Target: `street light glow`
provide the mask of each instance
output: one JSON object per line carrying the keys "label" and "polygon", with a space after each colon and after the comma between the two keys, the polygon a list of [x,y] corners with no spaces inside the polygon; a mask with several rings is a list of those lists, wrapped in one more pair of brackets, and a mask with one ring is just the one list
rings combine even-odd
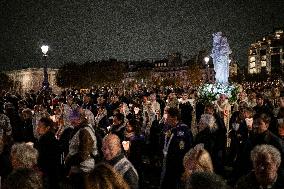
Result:
{"label": "street light glow", "polygon": [[41,48],[43,54],[46,55],[48,51],[49,47],[50,46],[45,45],[44,44]]}
{"label": "street light glow", "polygon": [[205,57],[204,60],[206,63],[206,65],[209,61],[209,57]]}

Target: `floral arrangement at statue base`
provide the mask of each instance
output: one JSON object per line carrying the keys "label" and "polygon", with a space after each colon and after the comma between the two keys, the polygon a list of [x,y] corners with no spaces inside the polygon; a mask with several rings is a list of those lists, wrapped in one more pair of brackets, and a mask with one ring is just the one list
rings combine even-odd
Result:
{"label": "floral arrangement at statue base", "polygon": [[211,84],[205,83],[207,84],[204,84],[198,88],[198,101],[205,105],[207,104],[211,104],[218,99],[218,98],[220,94],[224,94],[228,97],[229,101],[231,104],[237,101],[237,99],[240,88],[238,85],[232,84],[227,84],[217,83]]}

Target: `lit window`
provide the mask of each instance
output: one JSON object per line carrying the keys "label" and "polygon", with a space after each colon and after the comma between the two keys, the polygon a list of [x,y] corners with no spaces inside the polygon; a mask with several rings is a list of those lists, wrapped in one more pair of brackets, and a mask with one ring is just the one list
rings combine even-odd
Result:
{"label": "lit window", "polygon": [[254,56],[250,58],[250,62],[254,62],[255,61],[255,57]]}
{"label": "lit window", "polygon": [[261,61],[261,67],[266,67],[266,61]]}
{"label": "lit window", "polygon": [[261,57],[263,59],[261,60],[266,60],[266,55],[265,55]]}
{"label": "lit window", "polygon": [[256,73],[256,68],[252,68],[251,70],[250,68],[250,72],[251,74]]}
{"label": "lit window", "polygon": [[165,68],[167,65],[167,63],[164,63]]}
{"label": "lit window", "polygon": [[256,67],[255,66],[255,62],[251,62],[250,64],[250,68]]}

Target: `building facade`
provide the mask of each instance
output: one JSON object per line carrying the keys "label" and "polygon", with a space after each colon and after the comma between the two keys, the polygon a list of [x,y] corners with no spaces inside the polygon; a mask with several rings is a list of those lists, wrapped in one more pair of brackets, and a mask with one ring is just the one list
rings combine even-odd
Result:
{"label": "building facade", "polygon": [[[151,79],[153,81],[157,81],[161,82],[165,80],[171,80],[176,82],[176,84],[187,84],[191,83],[192,78],[189,78],[193,75],[199,78],[200,77],[201,82],[215,83],[215,73],[213,64],[211,59],[207,64],[204,60],[204,57],[201,58],[197,55],[185,61],[180,53],[173,53],[168,55],[168,57],[161,60],[154,61],[150,62],[149,61],[143,62],[133,62],[129,64],[129,72],[125,74],[125,81],[127,82],[135,80],[140,77],[136,75],[141,75],[141,73],[144,73],[145,78]],[[198,77],[197,75],[191,73],[195,71],[199,73]]]}
{"label": "building facade", "polygon": [[281,29],[277,29],[272,33],[265,36],[260,40],[250,45],[248,52],[248,73],[251,74],[255,74],[266,73],[270,75],[273,74],[273,75],[277,74],[279,75],[283,74],[284,56],[284,32],[283,34],[284,29],[283,28]]}
{"label": "building facade", "polygon": [[[197,79],[202,83],[215,83],[215,75],[214,66],[211,58],[208,62],[204,62],[204,58],[207,54],[202,52],[190,58],[188,58],[185,61],[180,53],[174,53],[170,54],[167,58],[161,60],[153,61],[143,61],[127,62],[128,71],[124,75],[123,84],[129,83],[135,81],[143,82],[147,80],[158,81],[161,83],[162,81],[169,80],[173,81],[177,84],[181,85],[194,83],[192,81]],[[17,70],[6,72],[9,76],[14,82],[13,90],[18,92],[22,94],[31,90],[38,91],[42,89],[42,84],[44,77],[44,68],[26,68],[28,69]],[[57,94],[63,90],[56,85],[56,75],[59,69],[54,69],[48,68],[48,75],[49,85],[53,92]],[[237,75],[237,64],[231,62],[230,71],[230,75]],[[111,61],[115,63],[115,61]]]}
{"label": "building facade", "polygon": [[[9,76],[14,82],[13,90],[18,92],[22,94],[31,90],[37,91],[41,90],[44,77],[44,72],[43,68],[28,68],[26,69],[9,71],[7,73]],[[62,90],[56,84],[56,74],[58,70],[59,69],[54,69],[48,68],[48,78],[50,86],[50,87],[54,93],[58,93]]]}

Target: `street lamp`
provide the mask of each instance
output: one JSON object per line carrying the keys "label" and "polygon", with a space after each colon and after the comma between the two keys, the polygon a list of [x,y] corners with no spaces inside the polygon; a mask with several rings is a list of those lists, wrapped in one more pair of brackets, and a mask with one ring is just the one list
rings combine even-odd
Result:
{"label": "street lamp", "polygon": [[209,64],[208,63],[210,59],[209,57],[205,57],[204,59],[206,67],[206,79],[208,83],[209,81],[209,72],[208,74],[209,70]]}
{"label": "street lamp", "polygon": [[49,47],[50,46],[45,45],[44,44],[41,48],[43,54],[44,62],[44,79],[42,83],[42,89],[44,90],[48,90],[49,88],[48,76],[47,69],[47,54]]}

